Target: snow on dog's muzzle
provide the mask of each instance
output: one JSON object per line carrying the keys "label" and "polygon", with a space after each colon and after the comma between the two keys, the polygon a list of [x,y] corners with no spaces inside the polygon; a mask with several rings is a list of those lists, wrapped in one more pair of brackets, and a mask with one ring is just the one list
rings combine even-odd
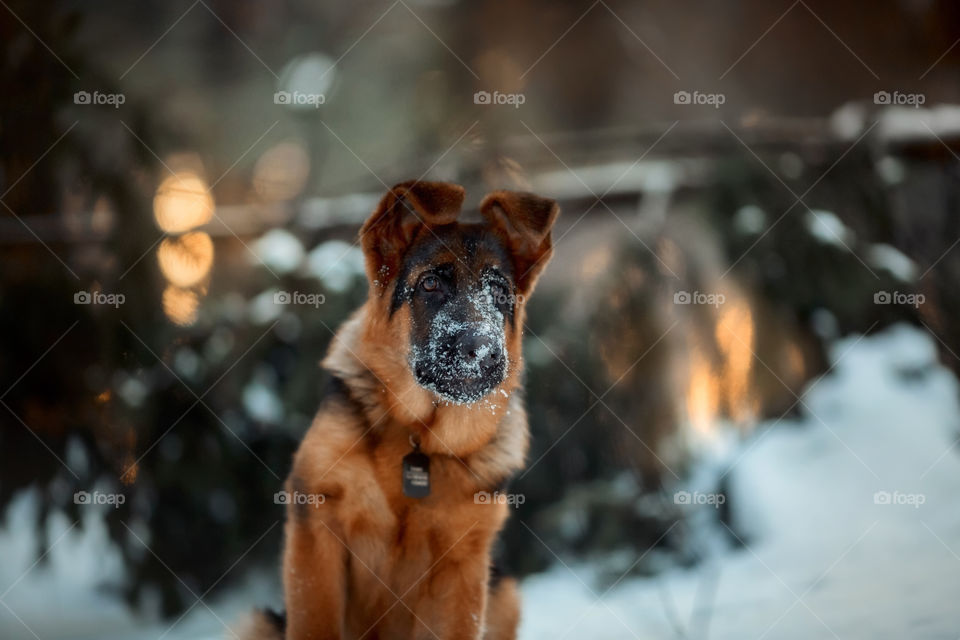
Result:
{"label": "snow on dog's muzzle", "polygon": [[482,295],[470,296],[469,319],[457,319],[447,310],[440,312],[432,321],[426,345],[413,346],[411,357],[411,367],[419,384],[435,392],[445,400],[457,404],[466,404],[476,402],[502,382],[506,376],[508,361],[505,343],[503,315]]}

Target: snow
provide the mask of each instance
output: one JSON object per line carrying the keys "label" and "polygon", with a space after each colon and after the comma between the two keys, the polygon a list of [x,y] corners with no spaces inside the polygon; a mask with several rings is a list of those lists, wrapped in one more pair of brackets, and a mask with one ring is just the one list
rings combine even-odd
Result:
{"label": "snow", "polygon": [[254,264],[264,264],[277,273],[289,273],[298,267],[304,258],[304,249],[299,239],[290,232],[280,229],[274,229],[269,231],[253,243],[253,254],[250,258]]}
{"label": "snow", "polygon": [[297,222],[306,229],[320,229],[343,224],[362,224],[376,208],[382,194],[378,193],[367,193],[365,194],[354,194],[333,198],[326,198],[314,197],[305,199],[298,214]]}
{"label": "snow", "polygon": [[[162,637],[168,640],[220,640],[230,636],[221,620],[237,627],[253,603],[277,607],[280,588],[274,572],[253,571],[222,597],[194,607],[181,621],[159,619],[157,598],[148,596],[144,604],[145,612],[136,617],[114,593],[126,578],[119,550],[109,537],[102,514],[108,505],[84,507],[79,524],[71,524],[63,513],[56,512],[47,520],[44,529],[49,551],[41,562],[36,562],[39,542],[33,528],[39,504],[39,493],[35,488],[18,493],[6,511],[0,534],[0,586],[0,637],[4,640],[157,640]],[[139,548],[150,542],[149,534],[134,523],[127,523],[131,531],[128,542]]]}
{"label": "snow", "polygon": [[[651,160],[630,161],[586,166],[577,166],[554,171],[546,171],[531,178],[531,190],[550,194],[558,200],[589,196],[613,195],[640,192],[648,194],[669,194],[680,185],[704,180],[709,170],[707,163],[700,159],[666,160]],[[577,177],[571,181],[571,173]]]}
{"label": "snow", "polygon": [[848,250],[849,243],[853,241],[853,232],[832,212],[816,209],[809,209],[805,217],[805,222],[810,233],[819,241],[824,244],[828,244]]}
{"label": "snow", "polygon": [[866,111],[864,105],[854,102],[850,102],[840,107],[831,115],[829,123],[832,131],[840,138],[844,140],[854,140],[860,136],[865,126],[866,118]]}
{"label": "snow", "polygon": [[243,388],[242,400],[244,408],[249,416],[258,421],[273,424],[279,424],[283,417],[283,405],[273,388],[259,381],[251,381]]}
{"label": "snow", "polygon": [[118,395],[128,406],[136,408],[141,406],[149,391],[146,385],[135,377],[124,374],[118,374],[118,376],[123,376],[123,380],[116,384]]}
{"label": "snow", "polygon": [[[606,639],[743,638],[956,638],[960,623],[960,510],[955,499],[960,489],[960,457],[953,447],[958,437],[958,382],[937,360],[934,339],[923,331],[900,324],[868,337],[850,336],[831,343],[832,372],[809,384],[800,404],[800,417],[762,424],[743,442],[720,429],[692,481],[691,488],[706,488],[726,472],[733,530],[745,546],[733,545],[710,505],[689,505],[691,520],[702,530],[704,562],[691,568],[673,568],[651,577],[625,577],[608,589],[599,579],[601,565],[558,562],[552,569],[524,580],[521,640],[576,638]],[[123,580],[119,557],[94,506],[84,512],[84,526],[72,529],[63,514],[55,512],[46,522],[47,541],[55,543],[45,562],[32,567],[38,544],[32,528],[39,493],[32,489],[16,496],[0,528],[0,600],[0,637],[9,640],[33,638],[12,612],[44,640],[97,638],[101,640],[190,640],[228,637],[222,622],[234,624],[254,605],[278,606],[277,568],[247,575],[222,596],[193,608],[174,628],[150,615],[137,618],[103,587]]]}
{"label": "snow", "polygon": [[340,293],[346,292],[353,286],[355,278],[364,276],[364,257],[360,248],[355,244],[351,244],[338,240],[329,240],[319,245],[308,253],[304,269],[305,274],[314,277],[322,282],[327,289]]}
{"label": "snow", "polygon": [[[0,609],[0,636],[6,640],[17,640],[35,637],[16,618],[22,619],[39,638],[97,638],[97,631],[130,617],[121,602],[105,595],[104,587],[118,584],[124,576],[119,551],[109,540],[106,527],[100,513],[107,505],[91,506],[84,510],[82,524],[72,525],[63,513],[55,513],[48,518],[43,529],[50,548],[42,563],[36,563],[40,543],[33,529],[38,510],[39,494],[36,489],[19,492],[8,508],[0,535],[0,585],[4,585],[0,598],[5,606]],[[56,602],[56,615],[51,615],[51,606]]]}
{"label": "snow", "polygon": [[[331,90],[336,74],[335,61],[325,53],[317,52],[311,52],[299,56],[289,61],[283,68],[277,89],[293,94],[295,93],[312,96],[324,96]],[[314,104],[292,100],[287,103],[288,108],[299,109],[307,109],[316,108]]]}
{"label": "snow", "polygon": [[[524,582],[524,620],[521,631],[522,640],[590,636],[592,640],[638,637],[649,639],[684,637],[709,638],[955,638],[960,627],[960,511],[955,506],[960,483],[960,459],[951,449],[958,436],[957,380],[936,362],[933,338],[915,329],[899,325],[869,338],[848,337],[832,346],[833,373],[809,385],[803,397],[802,419],[762,425],[734,458],[729,472],[733,530],[746,544],[744,548],[729,547],[693,569],[674,569],[653,578],[627,578],[602,598],[591,567],[561,565]],[[914,506],[904,496],[922,496],[923,504]],[[885,495],[901,497],[883,505]]]}
{"label": "snow", "polygon": [[886,107],[879,112],[878,132],[882,139],[893,141],[926,140],[941,138],[948,138],[960,135],[960,105],[945,104],[929,108],[899,107]]}
{"label": "snow", "polygon": [[747,235],[752,235],[760,233],[766,226],[767,215],[761,208],[754,205],[747,205],[740,208],[736,213],[733,220],[734,227],[739,233]]}
{"label": "snow", "polygon": [[869,125],[868,122],[877,121],[876,134],[882,141],[893,142],[945,139],[957,136],[960,132],[960,105],[950,104],[942,104],[931,107],[901,106],[884,106],[868,112],[867,105],[860,103],[848,103],[836,110],[830,117],[830,128],[841,139],[853,141],[858,138]]}
{"label": "snow", "polygon": [[886,244],[879,243],[868,247],[867,259],[875,267],[885,269],[901,281],[909,283],[915,281],[919,271],[915,262],[894,247]]}
{"label": "snow", "polygon": [[281,316],[284,310],[282,304],[278,303],[278,294],[284,293],[274,286],[259,294],[249,301],[247,308],[247,313],[250,321],[257,325],[265,325],[271,323]]}
{"label": "snow", "polygon": [[904,161],[896,156],[884,156],[877,160],[876,167],[877,172],[882,179],[887,185],[894,186],[900,184],[906,178],[908,169]]}
{"label": "snow", "polygon": [[[492,291],[493,285],[503,286],[500,279],[493,276],[485,276],[466,294],[467,320],[458,319],[463,312],[450,310],[450,305],[445,305],[431,321],[426,345],[415,345],[411,350],[409,364],[420,385],[434,392],[445,402],[458,405],[474,404],[484,398],[491,388],[497,385],[507,376],[510,364],[505,343],[504,316]],[[466,331],[486,340],[471,357],[451,346]],[[489,356],[499,361],[495,369],[486,363]],[[443,384],[443,381],[464,381],[460,384]],[[505,301],[512,307],[514,302],[509,298]]]}

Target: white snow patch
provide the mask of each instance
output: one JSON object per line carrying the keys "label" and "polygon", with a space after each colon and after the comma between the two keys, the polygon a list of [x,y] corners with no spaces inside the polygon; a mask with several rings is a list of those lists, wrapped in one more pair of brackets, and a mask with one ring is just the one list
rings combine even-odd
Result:
{"label": "white snow patch", "polygon": [[381,197],[380,194],[366,193],[368,194],[352,194],[347,196],[332,198],[307,198],[303,203],[297,219],[299,224],[309,229],[315,229],[344,224],[362,224],[375,209]]}
{"label": "white snow patch", "polygon": [[127,405],[135,408],[141,406],[149,392],[148,387],[140,380],[132,375],[126,373],[118,374],[116,376],[122,378],[115,384],[119,396]]}
{"label": "white snow patch", "polygon": [[[243,566],[234,567],[231,574],[237,584],[221,596],[194,607],[181,619],[161,620],[157,615],[156,598],[146,597],[144,611],[131,611],[116,593],[126,578],[119,549],[109,537],[102,513],[109,507],[83,506],[79,523],[71,523],[62,512],[54,511],[45,521],[38,537],[34,524],[39,511],[40,495],[36,489],[27,489],[15,495],[5,513],[0,529],[0,581],[4,606],[0,606],[0,637],[5,640],[153,640],[162,637],[171,640],[220,640],[234,637],[244,617],[256,606],[271,606],[282,609],[276,571],[255,571],[241,579]],[[136,521],[127,522],[147,545],[151,539]],[[37,562],[41,539],[49,550],[43,562]],[[143,546],[131,535],[128,543],[140,550]]]}
{"label": "white snow patch", "polygon": [[878,174],[887,185],[896,185],[900,183],[905,179],[907,172],[907,167],[903,161],[893,156],[884,156],[877,161],[876,168]]}
{"label": "white snow patch", "polygon": [[805,219],[808,230],[816,239],[825,244],[829,244],[846,249],[853,240],[854,234],[834,213],[824,210],[812,209],[807,212]]}
{"label": "white snow patch", "polygon": [[863,105],[854,102],[850,102],[842,106],[831,114],[829,123],[832,131],[840,138],[844,140],[854,140],[860,136],[865,125],[866,117],[865,109]]}
{"label": "white snow patch", "polygon": [[883,139],[900,141],[916,139],[925,140],[952,137],[960,135],[960,105],[939,105],[932,108],[890,107],[882,109],[879,114],[877,130]]}
{"label": "white snow patch", "polygon": [[189,379],[195,379],[198,374],[203,363],[196,351],[188,347],[182,347],[175,352],[173,365],[178,374]]}
{"label": "white snow patch", "polygon": [[291,233],[282,229],[273,229],[254,242],[252,248],[254,255],[250,259],[256,264],[264,263],[272,270],[278,273],[289,273],[300,265],[304,256],[304,250],[300,241]]}
{"label": "white snow patch", "polygon": [[272,322],[278,318],[284,311],[284,305],[277,303],[277,294],[281,293],[279,289],[275,288],[271,288],[259,294],[250,301],[247,306],[247,313],[251,322],[258,325],[264,325]]}
{"label": "white snow patch", "polygon": [[255,420],[272,424],[279,424],[283,417],[283,404],[273,389],[259,381],[253,381],[244,387],[242,395],[242,402],[247,413]]}
{"label": "white snow patch", "polygon": [[293,94],[302,94],[306,96],[316,96],[316,101],[303,101],[295,99],[290,100],[285,104],[288,108],[304,110],[317,110],[317,102],[322,105],[326,100],[326,95],[332,87],[337,71],[335,67],[336,63],[331,57],[321,52],[311,52],[296,57],[288,62],[283,68],[278,84],[280,89]]}
{"label": "white snow patch", "polygon": [[359,247],[339,240],[330,240],[319,245],[308,254],[304,268],[306,274],[314,277],[322,282],[326,288],[339,293],[349,291],[355,277],[364,275],[364,256]]}
{"label": "white snow patch", "polygon": [[[101,514],[106,506],[85,505],[81,509],[81,520],[73,524],[61,511],[55,511],[44,521],[39,537],[34,527],[39,510],[40,494],[35,488],[17,493],[8,507],[0,534],[0,579],[5,607],[0,608],[0,636],[5,640],[71,638],[101,638],[100,632],[131,618],[120,599],[107,596],[105,589],[118,587],[123,583],[124,573],[119,549],[111,542]],[[36,562],[40,553],[48,549],[43,562]]]}
{"label": "white snow patch", "polygon": [[760,207],[753,205],[746,205],[738,209],[735,214],[733,221],[735,229],[739,232],[746,235],[752,235],[762,232],[766,225],[766,214]]}
{"label": "white snow patch", "polygon": [[914,282],[918,274],[918,268],[915,262],[894,247],[886,244],[874,244],[867,249],[867,260],[875,267],[885,269],[903,282]]}
{"label": "white snow patch", "polygon": [[[589,568],[560,566],[523,582],[524,606],[521,635],[524,640],[585,637],[598,640],[638,637],[655,640],[680,637],[717,639],[842,637],[855,639],[954,638],[960,625],[960,609],[956,608],[960,570],[960,513],[955,504],[960,488],[960,457],[951,448],[958,437],[958,387],[956,378],[936,362],[934,339],[913,327],[897,326],[869,338],[851,337],[836,342],[830,350],[835,372],[809,386],[801,419],[763,425],[743,446],[730,473],[730,500],[735,528],[743,536],[748,548],[716,552],[706,564],[690,569],[675,569],[651,578],[627,578],[599,600],[601,593]],[[904,504],[876,504],[877,500],[899,495]],[[923,504],[914,507],[903,499],[910,495],[923,496]]]}

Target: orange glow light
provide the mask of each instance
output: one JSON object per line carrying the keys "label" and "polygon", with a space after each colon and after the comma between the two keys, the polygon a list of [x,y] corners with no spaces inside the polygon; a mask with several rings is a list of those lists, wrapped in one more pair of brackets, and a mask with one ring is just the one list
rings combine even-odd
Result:
{"label": "orange glow light", "polygon": [[191,232],[176,238],[165,238],[158,249],[158,258],[161,271],[170,283],[179,287],[191,287],[201,282],[209,273],[213,264],[214,248],[211,237],[206,232]]}
{"label": "orange glow light", "polygon": [[193,172],[186,171],[167,177],[158,187],[154,200],[154,213],[157,224],[163,230],[169,233],[181,233],[207,223],[212,217],[214,209],[214,202],[206,183],[202,178]]}

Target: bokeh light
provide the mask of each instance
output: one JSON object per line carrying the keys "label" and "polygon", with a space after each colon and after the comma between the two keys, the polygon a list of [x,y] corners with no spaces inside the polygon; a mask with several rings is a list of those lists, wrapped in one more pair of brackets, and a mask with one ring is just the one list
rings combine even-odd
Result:
{"label": "bokeh light", "polygon": [[214,248],[211,237],[206,232],[190,232],[178,237],[170,237],[163,240],[158,251],[158,259],[161,271],[166,278],[171,284],[181,287],[191,287],[201,282],[209,273],[213,264]]}
{"label": "bokeh light", "polygon": [[310,162],[305,148],[298,142],[286,141],[272,147],[260,156],[253,170],[253,182],[255,190],[266,201],[279,201],[291,199],[301,193],[306,183],[309,174]]}
{"label": "bokeh light", "polygon": [[195,173],[186,171],[168,177],[159,185],[154,198],[154,216],[159,227],[169,233],[181,233],[205,224],[213,217],[214,201],[205,181]]}
{"label": "bokeh light", "polygon": [[162,301],[164,313],[170,321],[179,326],[188,326],[194,323],[197,319],[199,303],[199,296],[193,290],[170,285],[163,292]]}

